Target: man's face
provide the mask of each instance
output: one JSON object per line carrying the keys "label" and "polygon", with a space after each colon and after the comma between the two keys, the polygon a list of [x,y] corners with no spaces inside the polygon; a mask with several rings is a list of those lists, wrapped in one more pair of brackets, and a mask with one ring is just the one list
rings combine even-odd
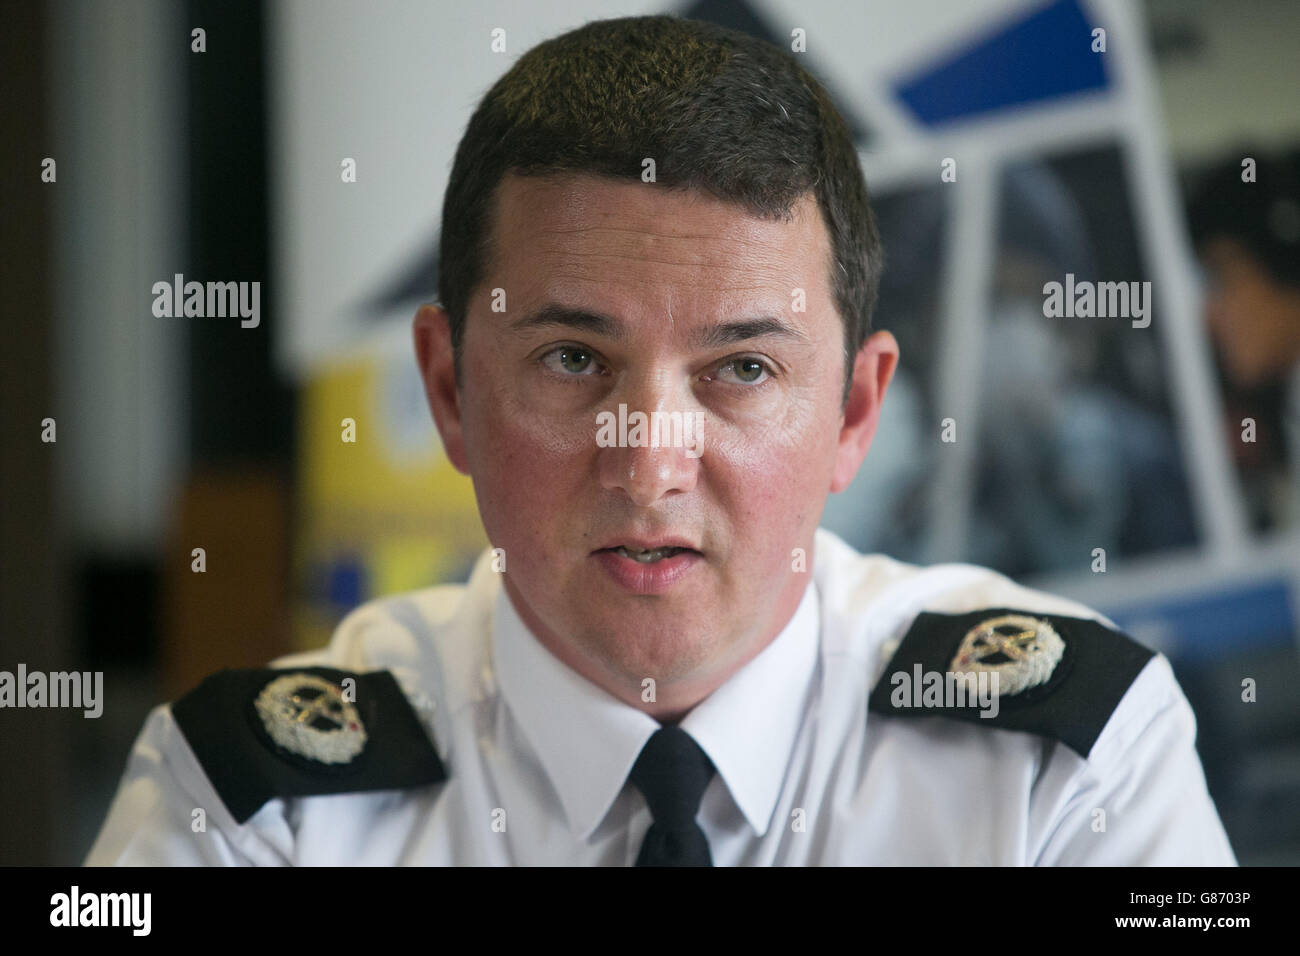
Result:
{"label": "man's face", "polygon": [[[897,351],[891,336],[879,332],[858,357],[855,391],[843,407],[843,326],[829,287],[830,242],[814,198],[804,197],[790,223],[767,222],[705,194],[582,175],[540,179],[509,175],[498,189],[492,262],[469,307],[462,347],[460,389],[450,385],[444,315],[427,307],[416,319],[416,341],[431,403],[451,461],[472,477],[490,543],[506,552],[504,584],[521,616],[542,642],[565,662],[624,700],[640,701],[645,677],[680,694],[715,685],[763,648],[793,615],[811,573],[813,535],[829,492],[848,486],[867,448]],[[638,561],[630,552],[666,545],[684,549],[649,562]],[[652,440],[652,413],[680,430]],[[634,428],[638,411],[649,420],[642,435]]]}
{"label": "man's face", "polygon": [[1218,238],[1208,242],[1201,255],[1211,280],[1206,302],[1209,325],[1227,372],[1235,383],[1243,387],[1255,387],[1285,375],[1300,353],[1300,292],[1274,279],[1238,240],[1228,238]]}

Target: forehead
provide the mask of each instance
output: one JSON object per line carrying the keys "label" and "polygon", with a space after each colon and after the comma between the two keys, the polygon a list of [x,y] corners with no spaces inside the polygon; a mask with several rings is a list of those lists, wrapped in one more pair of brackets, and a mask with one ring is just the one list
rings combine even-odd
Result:
{"label": "forehead", "polygon": [[651,306],[721,308],[730,300],[781,299],[788,306],[793,288],[803,288],[809,299],[825,294],[829,279],[829,240],[819,208],[811,193],[797,201],[788,220],[767,220],[705,192],[583,174],[536,177],[507,174],[497,191],[490,274],[528,298],[602,295],[614,309],[635,299]]}

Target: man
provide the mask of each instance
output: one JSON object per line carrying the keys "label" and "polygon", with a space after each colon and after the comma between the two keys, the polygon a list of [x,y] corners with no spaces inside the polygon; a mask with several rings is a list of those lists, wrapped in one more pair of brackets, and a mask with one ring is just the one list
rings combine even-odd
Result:
{"label": "man", "polygon": [[[1249,148],[1213,166],[1202,176],[1189,203],[1190,228],[1207,277],[1206,315],[1225,383],[1226,429],[1241,475],[1248,512],[1257,531],[1275,531],[1300,524],[1300,156],[1294,152],[1266,158]],[[1242,439],[1250,419],[1250,440]]]}
{"label": "man", "polygon": [[898,355],[891,333],[869,329],[881,255],[853,142],[822,88],[784,52],[737,34],[665,16],[597,22],[530,50],[485,96],[458,149],[443,212],[439,307],[422,307],[414,321],[414,347],[448,458],[472,479],[490,542],[466,586],[432,588],[371,602],[349,615],[326,650],[278,661],[275,671],[226,672],[149,717],[90,863],[721,865],[896,863],[1234,863],[1194,751],[1195,721],[1166,661],[1113,631],[1086,609],[966,565],[923,569],[857,553],[817,526],[828,493],[847,487],[868,450]]}

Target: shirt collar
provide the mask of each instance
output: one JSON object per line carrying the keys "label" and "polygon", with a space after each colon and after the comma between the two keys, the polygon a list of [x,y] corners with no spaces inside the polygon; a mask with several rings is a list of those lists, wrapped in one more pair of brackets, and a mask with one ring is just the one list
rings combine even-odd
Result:
{"label": "shirt collar", "polygon": [[[492,651],[500,689],[556,788],[572,831],[584,841],[594,832],[621,791],[645,743],[660,724],[646,713],[622,702],[563,664],[532,635],[517,613],[504,587],[498,587],[492,622]],[[710,757],[747,822],[759,836],[766,833],[779,795],[818,659],[820,608],[816,585],[811,578],[800,603],[784,630],[761,652],[689,713],[681,723]]]}
{"label": "shirt collar", "polygon": [[752,829],[761,837],[767,832],[784,780],[805,709],[805,704],[819,656],[820,603],[815,581],[810,580],[795,614],[772,643],[687,715],[680,724],[708,754]]}

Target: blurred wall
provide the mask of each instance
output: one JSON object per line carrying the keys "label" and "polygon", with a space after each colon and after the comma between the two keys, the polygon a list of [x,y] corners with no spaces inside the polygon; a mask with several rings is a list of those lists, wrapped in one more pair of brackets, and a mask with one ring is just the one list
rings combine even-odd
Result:
{"label": "blurred wall", "polygon": [[58,0],[50,6],[51,152],[59,162],[54,198],[58,409],[60,420],[60,503],[74,547],[116,554],[157,550],[184,465],[187,393],[186,322],[160,322],[151,314],[152,283],[170,275],[185,247],[184,156],[185,56],[183,7],[168,0],[128,0],[109,4]]}
{"label": "blurred wall", "polygon": [[1145,6],[1156,57],[1157,74],[1171,148],[1179,163],[1212,159],[1246,139],[1271,147],[1300,142],[1300,67],[1295,66],[1300,55],[1300,5],[1292,0],[1245,0],[1236,3],[1219,0],[1146,0]]}

